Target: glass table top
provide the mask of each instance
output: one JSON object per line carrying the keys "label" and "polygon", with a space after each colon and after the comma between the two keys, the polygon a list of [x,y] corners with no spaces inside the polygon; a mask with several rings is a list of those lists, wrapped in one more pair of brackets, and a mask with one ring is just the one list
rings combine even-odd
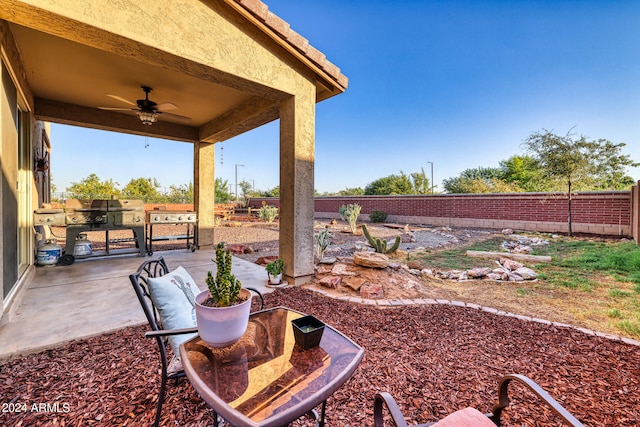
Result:
{"label": "glass table top", "polygon": [[185,342],[180,349],[182,362],[189,380],[200,395],[217,413],[237,426],[279,426],[295,420],[325,400],[350,377],[362,358],[364,350],[339,332],[326,325],[319,346],[304,351],[295,344],[291,320],[301,317],[301,313],[281,307],[251,314],[246,334],[237,343],[225,348],[211,348],[198,337]]}

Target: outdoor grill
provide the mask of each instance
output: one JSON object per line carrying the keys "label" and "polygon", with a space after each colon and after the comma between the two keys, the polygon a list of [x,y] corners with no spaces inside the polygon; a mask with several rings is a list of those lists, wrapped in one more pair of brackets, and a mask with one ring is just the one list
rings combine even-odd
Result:
{"label": "outdoor grill", "polygon": [[[65,260],[61,260],[61,264],[71,264],[74,260],[74,250],[79,234],[94,231],[104,231],[106,235],[106,253],[94,255],[107,255],[139,252],[143,257],[146,252],[145,227],[145,216],[144,205],[141,200],[119,200],[115,199],[97,200],[70,199],[66,201],[64,210],[60,209],[39,209],[34,212],[34,225],[66,225],[66,235]],[[132,230],[137,249],[133,251],[121,251],[110,253],[109,246],[109,230]]]}
{"label": "outdoor grill", "polygon": [[[153,255],[153,242],[163,240],[186,240],[186,247],[193,252],[196,250],[196,234],[197,214],[194,212],[174,211],[158,210],[146,211],[146,217],[147,255]],[[153,229],[154,225],[186,225],[186,234],[165,236],[153,236]]]}

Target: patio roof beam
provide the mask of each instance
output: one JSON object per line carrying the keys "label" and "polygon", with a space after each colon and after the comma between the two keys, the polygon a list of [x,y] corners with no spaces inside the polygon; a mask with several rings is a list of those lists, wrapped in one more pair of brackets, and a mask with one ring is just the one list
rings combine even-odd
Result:
{"label": "patio roof beam", "polygon": [[188,126],[159,121],[150,126],[144,126],[136,116],[108,111],[40,98],[34,98],[34,110],[35,118],[39,120],[69,125],[82,126],[96,129],[140,135],[152,136],[179,141],[188,142],[198,141],[198,129]]}
{"label": "patio roof beam", "polygon": [[279,115],[279,101],[275,101],[258,97],[252,97],[244,103],[213,120],[207,123],[200,128],[200,140],[207,142],[218,142],[226,140],[239,135],[245,132],[277,119]]}

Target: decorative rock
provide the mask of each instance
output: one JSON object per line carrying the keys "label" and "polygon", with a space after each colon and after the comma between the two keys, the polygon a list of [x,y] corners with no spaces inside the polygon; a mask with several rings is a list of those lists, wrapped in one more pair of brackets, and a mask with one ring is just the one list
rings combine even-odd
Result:
{"label": "decorative rock", "polygon": [[416,242],[416,238],[413,234],[407,233],[403,233],[401,236],[401,242],[404,243],[411,243]]}
{"label": "decorative rock", "polygon": [[466,271],[467,276],[470,278],[481,278],[485,276],[490,273],[491,273],[491,269],[487,267],[480,267],[478,268],[474,268]]}
{"label": "decorative rock", "polygon": [[486,275],[486,279],[491,280],[498,281],[502,280],[502,273],[495,273],[491,272]]}
{"label": "decorative rock", "polygon": [[330,288],[334,289],[338,287],[342,281],[342,277],[338,276],[326,276],[319,281],[320,284],[329,288]]}
{"label": "decorative rock", "polygon": [[509,259],[505,258],[501,258],[500,260],[500,264],[507,269],[511,271],[515,271],[519,268],[523,267],[523,264],[519,262]]}
{"label": "decorative rock", "polygon": [[252,246],[248,246],[244,249],[244,253],[247,254],[252,254],[254,252],[254,248]]}
{"label": "decorative rock", "polygon": [[419,269],[409,269],[408,272],[413,275],[418,276],[422,275],[421,274],[421,270]]}
{"label": "decorative rock", "polygon": [[507,228],[502,230],[502,234],[507,235],[513,234],[515,232],[511,229]]}
{"label": "decorative rock", "polygon": [[255,263],[259,265],[264,266],[269,263],[276,260],[279,257],[274,255],[275,256],[266,256],[258,258]]}
{"label": "decorative rock", "polygon": [[521,276],[517,274],[513,273],[507,273],[508,275],[508,280],[511,281],[524,281],[524,278]]}
{"label": "decorative rock", "polygon": [[326,274],[331,273],[332,270],[331,267],[325,266],[317,266],[316,269],[317,274]]}
{"label": "decorative rock", "polygon": [[433,275],[433,271],[430,269],[422,269],[421,272],[422,275],[431,276]]}
{"label": "decorative rock", "polygon": [[363,298],[372,299],[380,299],[384,298],[384,291],[381,285],[377,284],[370,284],[368,283],[363,285],[360,289],[360,294]]}
{"label": "decorative rock", "polygon": [[321,264],[334,264],[337,262],[337,258],[333,257],[324,257],[318,261]]}
{"label": "decorative rock", "polygon": [[407,266],[410,270],[413,269],[421,270],[422,269],[422,265],[419,262],[415,261],[409,261],[408,263],[407,261]]}
{"label": "decorative rock", "polygon": [[368,283],[366,279],[354,277],[345,277],[342,282],[343,285],[355,291],[359,291],[362,286]]}
{"label": "decorative rock", "polygon": [[534,279],[537,277],[537,273],[533,270],[529,268],[526,267],[522,267],[515,270],[514,273],[520,276],[525,280],[529,280]]}
{"label": "decorative rock", "polygon": [[384,254],[377,253],[373,252],[355,252],[354,255],[354,263],[361,266],[365,267],[376,268],[386,268],[389,264],[389,258]]}
{"label": "decorative rock", "polygon": [[402,268],[401,264],[393,262],[394,263],[390,262],[388,266],[390,268],[393,270],[400,270]]}
{"label": "decorative rock", "polygon": [[331,273],[335,275],[346,276],[354,276],[358,273],[348,271],[346,266],[345,264],[337,263],[339,264],[334,264]]}
{"label": "decorative rock", "polygon": [[229,251],[234,254],[244,254],[245,252],[245,246],[243,245],[232,245],[228,247],[228,249]]}

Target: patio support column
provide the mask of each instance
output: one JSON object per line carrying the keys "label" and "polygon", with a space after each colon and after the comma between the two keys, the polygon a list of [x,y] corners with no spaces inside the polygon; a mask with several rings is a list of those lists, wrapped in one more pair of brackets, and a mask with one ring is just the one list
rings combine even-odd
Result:
{"label": "patio support column", "polygon": [[214,180],[215,158],[215,143],[197,142],[194,145],[194,207],[197,213],[198,220],[197,235],[198,248],[203,248],[205,249],[213,247],[214,219],[214,203],[215,187]]}
{"label": "patio support column", "polygon": [[282,101],[280,105],[280,171],[279,252],[285,266],[284,277],[291,284],[301,284],[310,280],[314,270],[314,260],[313,256],[314,244],[313,228],[314,214],[315,102],[315,87],[309,83],[307,90]]}

